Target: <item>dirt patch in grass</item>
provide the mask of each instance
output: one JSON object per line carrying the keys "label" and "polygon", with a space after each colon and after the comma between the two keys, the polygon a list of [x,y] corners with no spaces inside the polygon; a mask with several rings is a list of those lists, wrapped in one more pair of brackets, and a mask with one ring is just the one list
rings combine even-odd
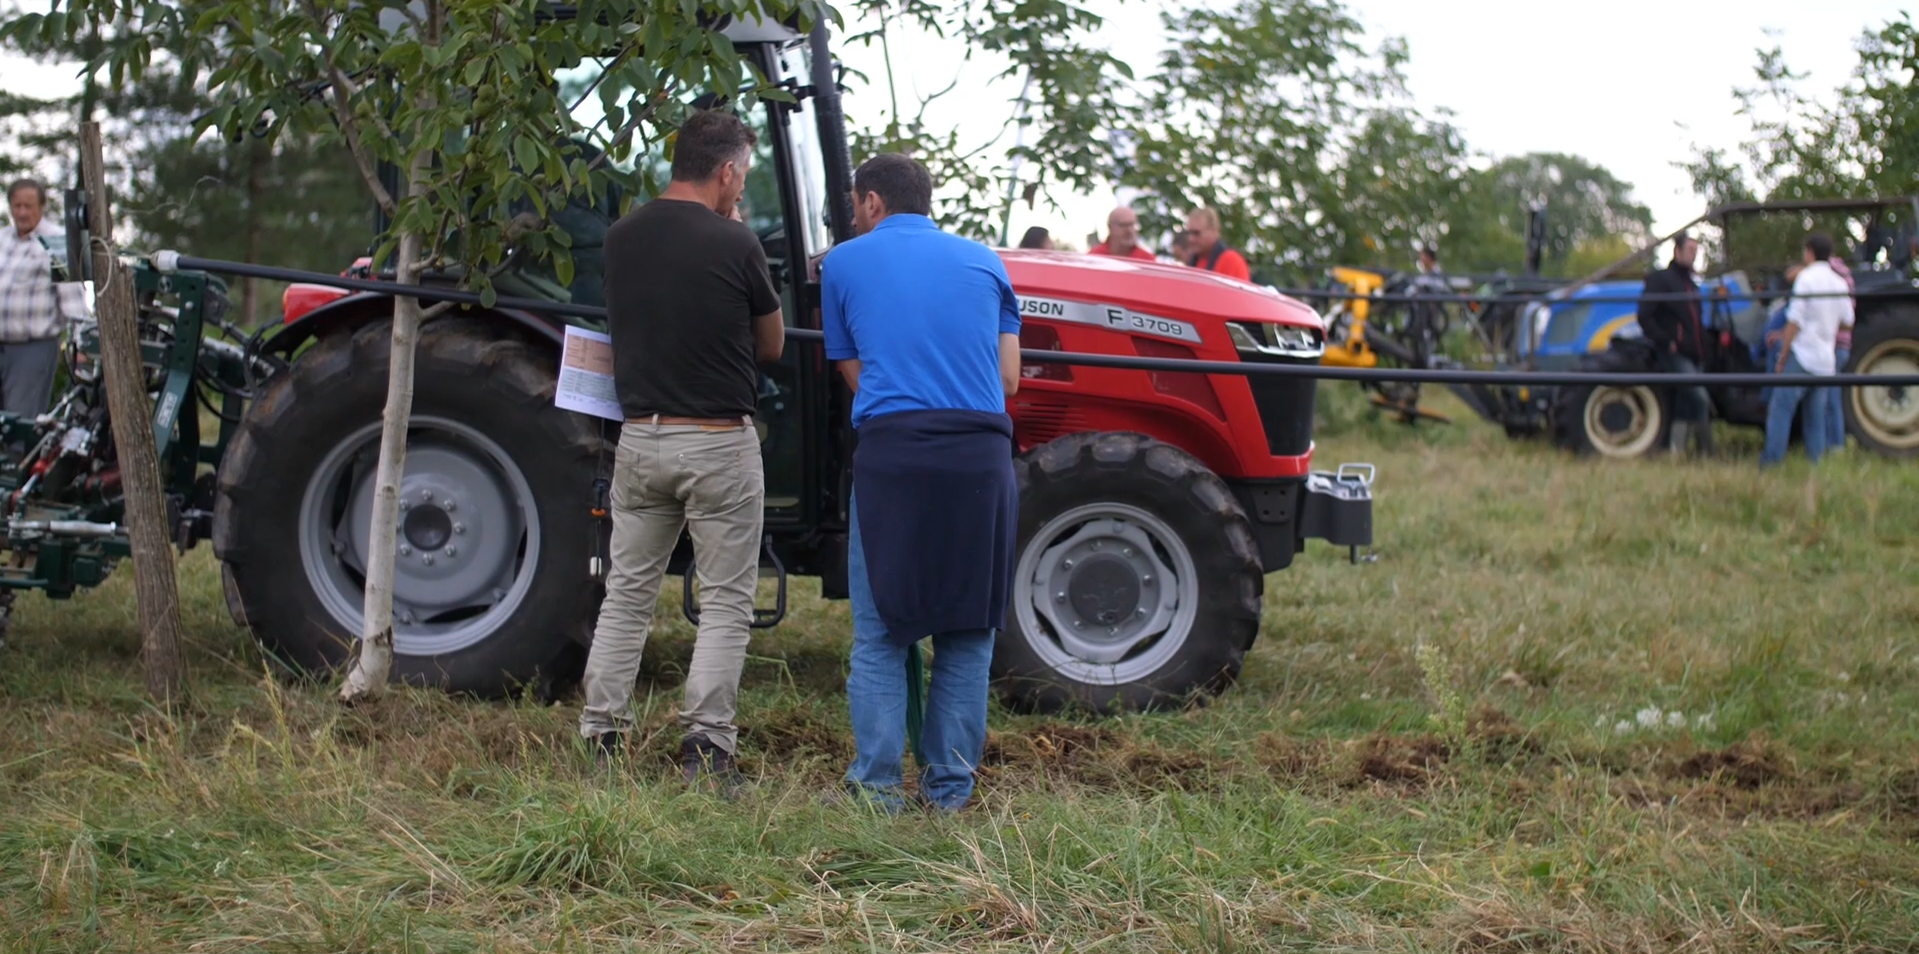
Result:
{"label": "dirt patch in grass", "polygon": [[1542,747],[1533,734],[1509,715],[1491,705],[1481,704],[1468,716],[1467,727],[1468,735],[1484,754],[1501,759],[1511,759],[1541,753]]}
{"label": "dirt patch in grass", "polygon": [[1211,758],[1200,752],[1167,749],[1154,743],[1129,739],[1106,727],[1048,723],[1021,731],[989,733],[979,772],[982,784],[1007,788],[1034,779],[1124,793],[1146,793],[1170,788],[1186,791],[1212,791],[1239,766],[1236,761]]}
{"label": "dirt patch in grass", "polygon": [[1682,779],[1722,780],[1742,788],[1751,789],[1789,779],[1791,774],[1790,766],[1764,740],[1750,739],[1722,749],[1702,751],[1682,760],[1672,771],[1675,776]]}
{"label": "dirt patch in grass", "polygon": [[1253,746],[1253,757],[1273,777],[1290,780],[1304,780],[1319,776],[1331,760],[1331,747],[1322,740],[1303,740],[1275,732],[1267,732],[1255,738]]}
{"label": "dirt patch in grass", "polygon": [[1432,735],[1410,736],[1373,735],[1356,743],[1356,757],[1349,783],[1353,785],[1380,782],[1408,785],[1425,785],[1442,769],[1452,754],[1451,748],[1444,740]]}
{"label": "dirt patch in grass", "polygon": [[983,752],[982,767],[1015,766],[1060,766],[1097,759],[1104,753],[1110,753],[1122,744],[1120,737],[1110,729],[1100,726],[1085,726],[1066,724],[1049,724],[1018,732],[990,732]]}
{"label": "dirt patch in grass", "polygon": [[[740,726],[741,754],[764,767],[787,769],[794,763],[810,760],[832,764],[837,772],[855,755],[850,728],[843,714],[809,707],[794,707],[751,714],[753,723]],[[661,735],[669,738],[673,756],[676,760],[681,739],[680,733],[670,728]]]}

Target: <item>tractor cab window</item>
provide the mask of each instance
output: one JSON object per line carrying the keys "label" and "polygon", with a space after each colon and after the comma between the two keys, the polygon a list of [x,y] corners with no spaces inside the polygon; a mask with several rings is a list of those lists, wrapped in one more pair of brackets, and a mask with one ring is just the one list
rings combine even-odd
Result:
{"label": "tractor cab window", "polygon": [[[804,99],[789,115],[787,148],[795,182],[795,198],[808,256],[828,250],[832,243],[828,213],[829,194],[817,113],[817,99]],[[811,49],[804,45],[783,50],[777,57],[779,71],[802,86],[811,83]]]}

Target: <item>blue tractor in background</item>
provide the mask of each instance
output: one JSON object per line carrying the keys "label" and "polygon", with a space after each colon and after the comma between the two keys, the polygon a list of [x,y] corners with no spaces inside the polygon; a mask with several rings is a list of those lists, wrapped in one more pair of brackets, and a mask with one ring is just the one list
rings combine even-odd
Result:
{"label": "blue tractor in background", "polygon": [[[1827,231],[1845,253],[1859,292],[1849,373],[1919,374],[1919,197],[1888,199],[1836,199],[1778,203],[1740,203],[1714,208],[1687,227],[1707,223],[1718,230],[1717,256],[1726,269],[1698,283],[1713,351],[1703,370],[1709,373],[1762,372],[1763,336],[1769,315],[1783,307],[1790,288],[1784,276],[1809,231]],[[1654,351],[1639,332],[1636,301],[1644,282],[1612,278],[1563,286],[1526,301],[1506,290],[1501,306],[1511,308],[1500,367],[1543,371],[1652,372],[1659,368]],[[1477,412],[1517,437],[1550,434],[1557,444],[1582,454],[1618,458],[1638,457],[1666,447],[1672,421],[1670,388],[1575,385],[1555,388],[1459,387],[1452,389]],[[1848,434],[1864,448],[1889,456],[1919,457],[1919,394],[1909,387],[1846,388],[1841,399]],[[1708,387],[1716,420],[1763,428],[1766,410],[1759,388]],[[1658,250],[1655,245],[1607,270],[1612,275]]]}

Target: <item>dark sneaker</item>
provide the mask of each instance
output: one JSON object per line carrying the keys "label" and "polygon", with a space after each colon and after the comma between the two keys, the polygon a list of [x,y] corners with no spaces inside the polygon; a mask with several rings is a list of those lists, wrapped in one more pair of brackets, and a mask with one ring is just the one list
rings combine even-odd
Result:
{"label": "dark sneaker", "polygon": [[731,798],[737,796],[745,785],[745,778],[737,768],[733,754],[703,736],[692,736],[683,741],[681,752],[683,780],[689,785],[697,785],[704,779],[714,782],[721,797]]}
{"label": "dark sneaker", "polygon": [[596,764],[603,768],[623,760],[625,756],[623,734],[616,732],[607,732],[599,735],[592,741]]}

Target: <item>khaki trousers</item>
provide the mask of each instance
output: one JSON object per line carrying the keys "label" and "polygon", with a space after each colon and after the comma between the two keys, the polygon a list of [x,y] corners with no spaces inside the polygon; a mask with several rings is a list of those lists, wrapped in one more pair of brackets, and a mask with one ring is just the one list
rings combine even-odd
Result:
{"label": "khaki trousers", "polygon": [[734,722],[738,685],[748,644],[757,580],[763,518],[764,477],[756,430],[627,422],[622,427],[610,495],[612,527],[609,577],[583,679],[585,702],[579,729],[586,738],[632,729],[631,698],[666,566],[684,528],[692,539],[700,588],[701,614],[680,720],[689,736],[703,736],[731,753],[736,748],[737,730]]}

